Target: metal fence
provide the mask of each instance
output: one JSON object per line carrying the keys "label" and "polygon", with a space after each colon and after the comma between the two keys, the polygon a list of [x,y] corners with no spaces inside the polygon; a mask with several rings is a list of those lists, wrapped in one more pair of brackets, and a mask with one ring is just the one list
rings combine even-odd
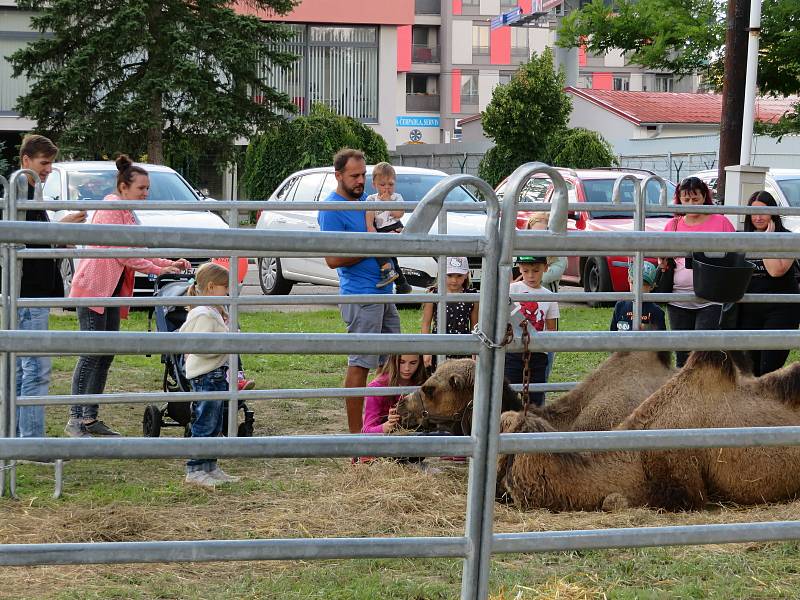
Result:
{"label": "metal fence", "polygon": [[[416,205],[402,235],[237,231],[193,231],[179,228],[31,223],[15,220],[18,210],[38,208],[187,209],[186,203],[68,202],[18,201],[15,180],[30,173],[17,173],[6,189],[5,220],[0,223],[0,249],[2,253],[2,331],[0,335],[0,457],[1,489],[16,492],[14,460],[61,456],[65,458],[289,457],[420,456],[464,455],[470,457],[465,531],[450,537],[420,537],[165,541],[126,543],[0,544],[0,565],[21,565],[246,560],[425,557],[463,557],[462,599],[488,598],[491,555],[500,553],[800,539],[800,524],[790,522],[493,534],[496,455],[504,453],[800,444],[800,427],[522,434],[498,434],[505,351],[522,351],[519,339],[507,347],[499,343],[506,329],[509,298],[508,288],[514,254],[633,254],[635,290],[624,294],[557,293],[555,299],[597,300],[608,296],[635,300],[634,326],[638,326],[642,300],[665,300],[664,295],[642,294],[640,272],[643,255],[672,255],[699,249],[718,251],[746,250],[758,256],[799,254],[800,235],[652,233],[644,231],[566,234],[567,214],[580,207],[568,203],[567,188],[559,172],[539,163],[520,166],[510,178],[501,210],[491,187],[473,175],[455,175],[440,182]],[[181,395],[185,398],[230,399],[229,438],[185,439],[13,439],[16,405],[175,400],[175,394],[121,394],[16,398],[14,363],[18,354],[155,354],[168,352],[248,354],[313,354],[384,353],[478,354],[472,433],[467,437],[321,436],[277,436],[265,438],[236,438],[236,399],[362,395],[364,390],[269,390]],[[188,334],[45,331],[15,331],[16,307],[137,304],[127,299],[38,300],[18,298],[18,262],[21,258],[74,256],[164,255],[179,250],[182,255],[231,255],[230,322],[242,304],[286,304],[286,298],[240,298],[237,285],[237,256],[482,256],[479,326],[475,335],[421,334]],[[799,331],[628,332],[553,332],[534,335],[535,351],[574,351],[728,349],[767,349],[799,346]],[[517,199],[528,178],[541,172],[550,175],[555,186],[548,232],[516,232]],[[482,236],[447,235],[443,213],[465,207],[445,202],[448,192],[460,185],[475,185],[485,199],[486,227]],[[350,210],[406,208],[400,203],[325,203],[294,203],[294,210]],[[409,295],[399,301],[439,301],[438,322],[445,323],[446,288],[442,271],[438,274],[439,295]],[[230,210],[234,228],[238,211],[287,209],[259,202],[219,202],[218,207]],[[298,297],[310,303],[389,302],[397,297],[322,297]],[[640,231],[649,209],[636,179],[635,223]],[[25,249],[20,243],[107,246],[76,249]],[[728,213],[775,213],[775,208],[728,208]],[[616,183],[615,203],[593,207],[597,210],[619,210],[619,185],[628,175]],[[157,303],[203,304],[204,298],[182,299]],[[675,212],[722,211],[721,207],[675,209]],[[776,301],[775,296],[750,295],[744,301]],[[800,209],[781,209],[782,214],[800,213]],[[428,233],[438,219],[438,234]]]}

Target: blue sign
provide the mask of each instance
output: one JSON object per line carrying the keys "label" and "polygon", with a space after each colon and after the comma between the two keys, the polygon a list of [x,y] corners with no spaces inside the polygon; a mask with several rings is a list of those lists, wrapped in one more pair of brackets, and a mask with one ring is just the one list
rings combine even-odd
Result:
{"label": "blue sign", "polygon": [[522,16],[522,11],[521,7],[516,7],[515,9],[494,17],[490,20],[490,29],[496,29],[503,26],[509,25],[519,20]]}
{"label": "blue sign", "polygon": [[496,29],[503,26],[503,15],[499,15],[494,17],[493,17],[490,22],[490,29]]}
{"label": "blue sign", "polygon": [[396,127],[433,128],[440,128],[440,117],[410,116],[396,116]]}

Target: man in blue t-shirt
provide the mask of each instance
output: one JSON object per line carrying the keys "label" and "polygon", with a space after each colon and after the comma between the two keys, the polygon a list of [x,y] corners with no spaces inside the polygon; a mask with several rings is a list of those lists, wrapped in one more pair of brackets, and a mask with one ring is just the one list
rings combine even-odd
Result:
{"label": "man in blue t-shirt", "polygon": [[[376,284],[382,279],[379,261],[372,257],[337,257],[329,256],[324,258],[329,268],[336,268],[340,282],[340,293],[344,295],[365,294],[389,294],[393,292],[393,284],[377,289]],[[400,319],[395,304],[340,304],[340,312],[349,333],[400,333]],[[366,162],[363,152],[344,148],[333,157],[337,189],[323,201],[363,201],[366,172]],[[365,211],[321,211],[317,214],[321,231],[367,232]],[[381,358],[377,355],[350,355],[344,384],[345,388],[366,387],[369,370],[377,367]],[[345,398],[349,430],[352,434],[361,432],[364,397]]]}

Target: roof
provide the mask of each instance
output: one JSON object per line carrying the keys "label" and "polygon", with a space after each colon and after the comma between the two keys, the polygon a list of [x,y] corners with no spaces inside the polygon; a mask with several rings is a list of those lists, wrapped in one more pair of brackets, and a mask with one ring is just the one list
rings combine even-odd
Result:
{"label": "roof", "polygon": [[[116,172],[117,168],[114,161],[66,161],[52,164],[54,168],[59,168],[68,171],[95,171],[112,170]],[[141,167],[150,172],[173,172],[174,170],[167,166],[135,162],[134,165]]]}
{"label": "roof", "polygon": [[[619,91],[567,87],[565,91],[574,96],[585,100],[637,125],[672,123],[719,124],[722,110],[722,97],[718,94],[704,94],[657,92]],[[792,110],[794,104],[800,101],[800,97],[795,96],[783,98],[760,97],[756,99],[756,120],[764,122],[775,122],[785,113]]]}

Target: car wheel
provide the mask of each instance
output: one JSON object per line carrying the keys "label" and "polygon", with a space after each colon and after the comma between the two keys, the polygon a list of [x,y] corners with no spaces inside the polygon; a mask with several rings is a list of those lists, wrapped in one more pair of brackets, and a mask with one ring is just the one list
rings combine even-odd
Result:
{"label": "car wheel", "polygon": [[64,297],[68,299],[74,272],[74,265],[72,259],[66,258],[60,261],[59,268],[63,283],[64,293]]}
{"label": "car wheel", "polygon": [[258,259],[259,273],[259,280],[262,290],[265,295],[285,295],[290,293],[294,283],[283,278],[279,257],[264,257]]}
{"label": "car wheel", "polygon": [[[591,257],[586,262],[583,278],[584,282],[584,291],[589,292],[608,292],[612,291],[611,279],[607,263],[605,257]],[[588,306],[593,307],[609,306],[611,303],[594,301],[588,303]]]}

